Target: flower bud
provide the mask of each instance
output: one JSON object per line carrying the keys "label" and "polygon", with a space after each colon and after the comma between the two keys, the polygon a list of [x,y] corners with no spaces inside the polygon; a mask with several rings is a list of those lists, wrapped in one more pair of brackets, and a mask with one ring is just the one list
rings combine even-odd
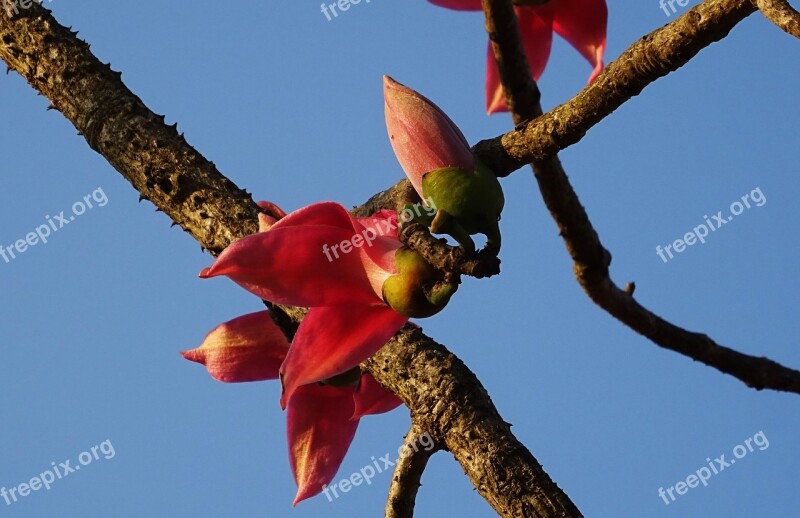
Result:
{"label": "flower bud", "polygon": [[383,284],[383,298],[389,306],[400,314],[414,318],[425,318],[435,314],[445,307],[453,293],[457,290],[458,284],[454,282],[446,282],[443,274],[426,261],[419,253],[404,246],[395,252],[395,260],[399,273],[390,277]]}

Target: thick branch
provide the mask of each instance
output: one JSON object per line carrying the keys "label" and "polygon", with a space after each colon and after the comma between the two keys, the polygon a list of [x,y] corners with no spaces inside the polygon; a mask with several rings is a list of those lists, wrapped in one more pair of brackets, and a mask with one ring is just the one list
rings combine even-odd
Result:
{"label": "thick branch", "polygon": [[403,454],[401,454],[395,467],[389,492],[389,496],[385,510],[385,518],[412,518],[417,493],[421,483],[421,478],[430,457],[437,451],[433,448],[420,447],[422,443],[427,442],[421,440],[428,433],[412,420],[412,426],[405,438],[402,448]]}
{"label": "thick branch", "polygon": [[164,123],[165,117],[152,112],[121,82],[121,75],[99,61],[90,53],[89,45],[77,38],[77,34],[62,26],[43,8],[35,4],[21,11],[11,19],[4,10],[0,10],[0,57],[51,102],[51,106],[65,115],[85,138],[91,148],[99,153],[133,185],[143,198],[149,199],[213,253],[218,253],[236,238],[257,231],[256,217],[259,210],[249,195],[219,173],[215,166],[188,144],[175,125],[169,126]]}
{"label": "thick branch", "polygon": [[[532,165],[543,198],[556,224],[572,258],[577,279],[592,300],[613,316],[632,329],[645,336],[658,345],[685,355],[737,378],[749,386],[758,389],[768,388],[776,390],[800,393],[800,372],[785,367],[769,359],[750,356],[717,344],[706,335],[685,330],[668,322],[640,305],[633,297],[633,287],[622,290],[610,279],[609,269],[612,256],[603,246],[572,186],[556,154],[544,160],[534,161]],[[505,86],[506,96],[512,101],[508,104],[526,112],[514,113],[515,121],[535,116],[542,111],[525,86],[527,81],[505,77],[509,74],[522,74],[530,80],[528,68],[508,67],[501,70],[501,80]],[[516,19],[509,0],[484,0],[488,28],[501,34],[516,32]],[[507,39],[496,42],[493,47],[499,62],[517,63],[525,59],[519,40]]]}
{"label": "thick branch", "polygon": [[[249,196],[222,175],[171,127],[163,125],[163,118],[154,114],[121,82],[120,75],[98,61],[74,34],[57,23],[47,10],[35,4],[12,19],[0,13],[0,57],[54,104],[86,138],[89,145],[103,155],[140,193],[190,233],[204,247],[216,253],[235,240],[257,231],[257,209]],[[575,516],[570,501],[561,502],[561,494],[531,454],[513,435],[508,424],[501,418],[482,385],[460,360],[419,330],[407,328],[399,332],[366,366],[379,382],[402,397],[414,416],[429,416],[424,426],[438,443],[446,445],[482,494],[502,516]],[[290,334],[304,312],[299,308],[275,308],[275,318]]]}
{"label": "thick branch", "polygon": [[387,346],[363,364],[383,386],[390,387],[412,410],[412,417],[421,429],[428,430],[435,442],[444,445],[461,465],[478,491],[502,517],[577,517],[581,515],[575,506],[550,478],[533,456],[514,436],[509,425],[501,418],[486,391],[472,372],[454,355],[444,347],[424,335],[420,329],[408,326],[394,336]]}
{"label": "thick branch", "polygon": [[757,0],[757,5],[762,14],[776,25],[789,34],[800,39],[800,14],[789,4],[787,0]]}
{"label": "thick branch", "polygon": [[610,114],[630,98],[638,94],[649,84],[684,65],[706,46],[725,37],[735,25],[754,11],[755,7],[750,0],[707,0],[667,25],[642,38],[629,47],[621,56],[611,63],[599,77],[568,102],[504,135],[477,143],[472,150],[500,176],[505,176],[529,163],[547,158],[582,139],[588,130]]}

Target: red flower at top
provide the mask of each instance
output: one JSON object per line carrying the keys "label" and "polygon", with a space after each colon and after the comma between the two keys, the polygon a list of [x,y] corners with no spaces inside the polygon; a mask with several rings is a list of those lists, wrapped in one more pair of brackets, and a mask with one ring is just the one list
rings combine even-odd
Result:
{"label": "red flower at top", "polygon": [[[550,54],[553,31],[569,42],[594,68],[589,80],[590,83],[600,74],[604,66],[603,57],[606,44],[607,8],[605,0],[551,0],[535,6],[536,0],[528,0],[529,5],[515,6],[523,45],[533,79],[538,80],[545,68]],[[490,45],[488,53],[486,83],[486,96],[487,110],[489,114],[508,110],[493,53]],[[433,4],[456,10],[482,10],[481,0],[428,0]]]}

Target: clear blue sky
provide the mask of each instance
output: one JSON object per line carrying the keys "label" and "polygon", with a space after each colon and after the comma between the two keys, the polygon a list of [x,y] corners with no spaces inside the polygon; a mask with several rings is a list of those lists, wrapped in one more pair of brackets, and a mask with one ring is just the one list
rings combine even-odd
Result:
{"label": "clear blue sky", "polygon": [[[0,487],[11,488],[66,460],[75,466],[81,453],[109,439],[114,451],[64,478],[7,506],[0,498],[0,516],[341,517],[381,515],[391,474],[385,473],[329,503],[323,495],[290,508],[295,491],[287,457],[278,383],[226,385],[213,381],[201,367],[183,360],[177,351],[195,347],[217,323],[261,308],[260,302],[225,279],[199,280],[196,274],[212,261],[188,235],[173,227],[77,135],[72,126],[16,74],[0,76],[0,147],[3,187],[0,191],[0,245],[10,245],[99,188],[107,199],[9,262],[0,259],[2,358],[0,365]],[[656,346],[616,322],[589,301],[572,277],[572,266],[527,169],[504,180],[507,202],[503,220],[503,275],[487,280],[467,279],[445,312],[421,324],[429,334],[446,344],[477,373],[513,430],[588,517],[790,516],[800,507],[795,471],[800,457],[798,396],[749,390],[732,378]],[[353,206],[402,177],[385,133],[380,76],[389,74],[441,104],[472,142],[505,132],[512,125],[507,114],[489,118],[483,112],[485,37],[480,14],[447,12],[422,1],[364,1],[330,22],[311,0],[259,3],[54,1],[50,4],[60,22],[78,29],[100,59],[109,61],[150,108],[179,124],[190,142],[240,186],[289,210],[327,198]],[[755,14],[681,70],[647,88],[561,155],[567,170],[614,260],[611,271],[618,282],[637,281],[637,298],[658,313],[736,349],[800,367],[798,347],[797,136],[800,44]],[[430,462],[418,499],[418,516],[494,516],[449,454],[439,453]],[[343,478],[397,448],[410,420],[403,409],[364,420],[337,478]],[[610,3],[608,62],[637,38],[670,20],[654,1]],[[546,109],[566,100],[582,87],[591,69],[567,44],[557,38],[551,63],[540,83]],[[758,187],[766,199],[665,264],[655,252]],[[657,494],[713,461],[761,431],[769,442],[668,505]]]}

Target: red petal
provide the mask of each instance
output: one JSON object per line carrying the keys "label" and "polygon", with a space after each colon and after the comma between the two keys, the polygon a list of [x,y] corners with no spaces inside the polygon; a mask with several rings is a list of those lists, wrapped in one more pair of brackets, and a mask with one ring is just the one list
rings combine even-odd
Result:
{"label": "red petal", "polygon": [[[546,66],[550,54],[552,42],[552,30],[549,11],[542,8],[514,8],[517,15],[521,38],[531,74],[534,80],[539,80]],[[488,48],[486,90],[487,113],[506,112],[508,108],[500,81],[498,69],[490,43]]]}
{"label": "red petal", "polygon": [[354,408],[352,387],[321,386],[316,383],[299,387],[290,401],[287,412],[287,432],[289,447],[290,463],[298,489],[293,505],[320,493],[336,474],[356,432],[358,420],[350,420]]}
{"label": "red petal", "polygon": [[385,413],[401,405],[402,401],[395,395],[387,390],[374,379],[372,375],[365,373],[362,376],[358,387],[354,395],[355,409],[352,419],[359,419],[364,416]]}
{"label": "red petal", "polygon": [[298,306],[323,306],[347,303],[375,303],[380,300],[373,289],[359,252],[340,253],[341,243],[350,243],[353,236],[353,231],[333,226],[311,226],[279,227],[288,217],[275,224],[269,231],[245,237],[226,248],[213,265],[200,274],[204,278],[225,275],[244,288],[260,298],[283,304]]}
{"label": "red petal", "polygon": [[478,11],[482,10],[481,0],[428,0],[433,4],[443,7],[455,10],[474,11]]}
{"label": "red petal", "polygon": [[453,166],[470,170],[474,169],[474,159],[468,143],[459,129],[445,113],[427,98],[384,75],[384,89],[386,125],[392,147],[405,173],[420,196],[424,198],[422,190],[422,176],[426,173],[441,168]]}
{"label": "red petal", "polygon": [[352,229],[354,219],[344,207],[336,202],[327,201],[315,203],[299,209],[291,213],[280,219],[280,224],[275,226],[279,228],[293,226],[301,226],[316,225],[335,226],[344,229]]}
{"label": "red petal", "polygon": [[487,115],[499,112],[508,112],[508,107],[505,98],[503,89],[500,80],[498,67],[492,49],[491,43],[488,44],[485,90]]}
{"label": "red petal", "polygon": [[408,319],[393,310],[384,304],[378,305],[358,305],[312,308],[300,325],[288,354],[281,368],[281,377],[284,389],[280,405],[285,408],[293,393],[299,386],[323,380],[350,370],[379,350]]}
{"label": "red petal", "polygon": [[261,311],[236,318],[220,325],[210,332],[198,348],[180,353],[187,359],[205,365],[213,378],[225,382],[241,382],[258,381],[278,378],[278,370],[288,351],[289,344],[282,332],[270,317],[268,311]]}
{"label": "red petal", "polygon": [[551,0],[553,14],[553,27],[554,31],[568,41],[594,68],[589,83],[603,70],[603,56],[606,45],[607,15],[607,6],[605,0]]}

